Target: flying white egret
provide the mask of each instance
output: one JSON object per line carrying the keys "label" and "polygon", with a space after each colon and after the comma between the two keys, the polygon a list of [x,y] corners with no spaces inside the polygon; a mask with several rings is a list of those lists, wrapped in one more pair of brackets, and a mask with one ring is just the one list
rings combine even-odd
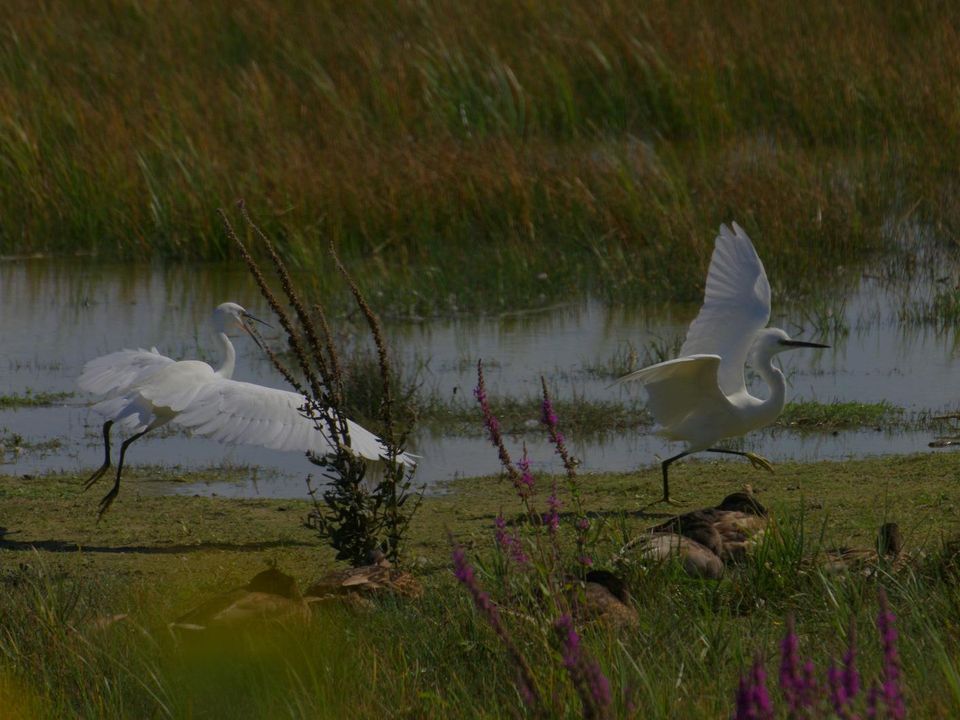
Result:
{"label": "flying white egret", "polygon": [[[687,450],[662,461],[663,501],[669,503],[668,467],[671,463],[694,452],[705,451],[741,455],[748,458],[754,466],[772,470],[769,461],[753,453],[712,447],[720,439],[739,436],[773,423],[785,405],[785,377],[772,358],[782,351],[801,347],[828,348],[823,344],[793,340],[782,329],[765,327],[770,317],[770,287],[762,264],[748,236],[737,224],[733,222],[733,231],[721,224],[708,272],[703,306],[689,329],[679,357],[644,368],[624,376],[618,382],[636,381],[642,383],[649,395],[648,406],[660,427],[659,434],[671,440],[687,442]],[[744,367],[747,362],[769,386],[769,396],[763,400],[750,394],[745,385]]]}
{"label": "flying white egret", "polygon": [[[103,426],[105,457],[103,464],[86,482],[85,489],[90,487],[110,469],[110,431],[115,423],[132,434],[121,445],[114,486],[100,502],[99,515],[103,515],[118,494],[125,454],[130,444],[152,430],[171,422],[222,442],[252,444],[274,449],[328,454],[336,449],[326,430],[300,412],[306,401],[300,394],[231,379],[235,368],[236,352],[227,334],[243,330],[259,344],[247,321],[260,321],[238,304],[229,302],[217,306],[212,317],[215,337],[223,356],[222,365],[215,370],[205,362],[193,360],[175,361],[153,350],[121,350],[87,362],[77,383],[82,390],[108,396],[92,408],[107,418]],[[355,455],[372,460],[386,458],[389,450],[380,439],[356,423],[348,420],[349,448]],[[405,453],[396,458],[403,464],[414,465],[413,456]]]}

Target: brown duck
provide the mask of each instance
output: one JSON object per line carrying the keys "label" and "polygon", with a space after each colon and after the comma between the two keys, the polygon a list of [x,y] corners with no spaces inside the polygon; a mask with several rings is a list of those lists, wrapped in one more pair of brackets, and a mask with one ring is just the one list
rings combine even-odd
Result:
{"label": "brown duck", "polygon": [[171,629],[178,631],[196,632],[218,628],[231,628],[243,625],[271,622],[307,622],[310,616],[308,606],[299,591],[295,579],[274,568],[270,568],[259,573],[246,585],[223,593],[185,614],[170,624]]}
{"label": "brown duck", "polygon": [[[662,563],[675,559],[680,562],[685,572],[690,576],[708,579],[719,579],[723,575],[724,565],[718,554],[705,543],[676,532],[652,531],[635,540],[621,551],[621,555],[630,546],[638,548],[638,553],[644,560]],[[691,524],[689,531],[704,540],[713,539],[713,529],[708,525],[699,529]]]}
{"label": "brown duck", "polygon": [[391,594],[414,599],[422,597],[423,589],[418,580],[410,573],[394,568],[382,552],[374,551],[371,555],[371,563],[367,565],[328,573],[315,582],[306,590],[305,595],[308,602],[336,598],[363,605],[369,603],[370,598],[380,595]]}
{"label": "brown duck", "polygon": [[876,546],[872,548],[839,547],[827,551],[821,567],[826,573],[835,574],[851,572],[862,572],[868,575],[873,575],[878,567],[886,566],[892,570],[898,569],[904,564],[906,557],[903,552],[903,544],[901,532],[898,523],[888,522],[881,526],[877,535]]}
{"label": "brown duck", "polygon": [[648,560],[665,561],[671,558],[679,559],[687,573],[691,576],[710,579],[719,579],[724,571],[725,564],[742,560],[750,546],[761,536],[768,522],[767,510],[748,492],[738,492],[727,496],[719,505],[693,511],[671,518],[625,546],[621,553],[631,547],[639,547],[640,556]]}
{"label": "brown duck", "polygon": [[587,574],[582,585],[574,588],[570,595],[572,615],[580,622],[595,622],[615,628],[634,627],[639,623],[639,615],[633,606],[627,586],[620,577],[607,570],[591,570]]}
{"label": "brown duck", "polygon": [[673,532],[697,541],[711,550],[725,563],[743,561],[748,549],[760,539],[769,521],[768,512],[750,492],[737,492],[726,496],[719,505],[690,512],[674,517],[653,528],[653,532]]}

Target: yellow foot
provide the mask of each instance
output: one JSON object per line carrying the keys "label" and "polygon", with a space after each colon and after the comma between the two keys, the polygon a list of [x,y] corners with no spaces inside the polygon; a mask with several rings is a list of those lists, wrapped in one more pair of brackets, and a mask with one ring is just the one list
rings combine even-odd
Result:
{"label": "yellow foot", "polygon": [[744,454],[755,468],[766,470],[770,472],[774,472],[774,467],[770,461],[763,457],[751,452],[748,452]]}
{"label": "yellow foot", "polygon": [[663,497],[640,508],[640,512],[646,512],[648,509],[660,504],[665,504],[676,507],[680,507],[685,505],[685,503],[668,497]]}

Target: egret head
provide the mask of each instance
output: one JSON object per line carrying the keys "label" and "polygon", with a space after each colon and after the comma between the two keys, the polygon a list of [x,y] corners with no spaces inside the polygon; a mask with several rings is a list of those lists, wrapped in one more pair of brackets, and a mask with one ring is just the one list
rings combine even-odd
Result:
{"label": "egret head", "polygon": [[778,328],[766,328],[757,333],[751,351],[752,364],[766,360],[783,351],[799,348],[829,348],[830,346],[824,344],[794,340],[784,331]]}
{"label": "egret head", "polygon": [[269,326],[267,323],[254,316],[237,303],[227,302],[218,306],[214,311],[212,320],[216,332],[228,335],[241,330],[251,336],[258,346],[262,347],[259,339],[249,323],[253,321]]}

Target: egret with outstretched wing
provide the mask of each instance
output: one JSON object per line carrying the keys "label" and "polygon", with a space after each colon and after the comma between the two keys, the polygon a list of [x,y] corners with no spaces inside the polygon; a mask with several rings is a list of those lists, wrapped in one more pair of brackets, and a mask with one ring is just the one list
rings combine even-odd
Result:
{"label": "egret with outstretched wing", "polygon": [[[628,374],[617,382],[639,381],[649,393],[648,406],[660,428],[659,433],[668,439],[687,442],[687,450],[662,461],[663,501],[669,502],[668,468],[671,463],[694,452],[706,451],[746,456],[758,468],[773,469],[769,461],[753,453],[712,447],[720,439],[739,436],[774,422],[785,405],[785,377],[772,358],[781,351],[801,347],[827,348],[823,344],[793,340],[782,329],[765,327],[770,317],[770,287],[762,264],[749,238],[740,226],[733,222],[733,231],[721,224],[708,272],[703,306],[689,329],[679,357]],[[749,364],[769,386],[770,394],[764,401],[752,395],[745,386],[744,364]]]}
{"label": "egret with outstretched wing", "polygon": [[[92,408],[107,418],[103,426],[105,457],[103,464],[85,483],[88,489],[110,469],[110,433],[114,424],[133,434],[121,444],[115,482],[109,493],[101,500],[99,514],[103,515],[118,494],[125,454],[130,444],[152,430],[171,422],[222,442],[252,444],[279,450],[309,452],[323,456],[336,449],[323,422],[315,422],[301,410],[307,401],[301,394],[233,380],[236,353],[227,333],[242,330],[257,339],[245,322],[256,319],[237,303],[224,303],[217,307],[212,317],[216,340],[222,350],[223,362],[216,371],[205,362],[192,360],[176,361],[162,355],[155,350],[123,350],[88,361],[77,382],[82,390],[107,396]],[[390,451],[381,440],[360,425],[348,420],[349,450],[356,455],[371,460],[387,458]],[[403,464],[414,465],[414,457],[403,452],[396,459]]]}

